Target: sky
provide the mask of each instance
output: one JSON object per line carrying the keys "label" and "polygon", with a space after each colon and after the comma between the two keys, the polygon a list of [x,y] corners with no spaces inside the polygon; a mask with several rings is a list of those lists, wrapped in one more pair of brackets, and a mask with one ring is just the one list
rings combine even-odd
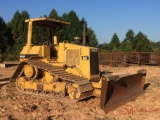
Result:
{"label": "sky", "polygon": [[72,10],[74,10],[79,18],[81,20],[83,16],[87,22],[88,27],[92,28],[94,31],[100,44],[105,42],[108,43],[110,42],[112,38],[114,33],[116,33],[121,41],[125,38],[126,32],[130,29],[132,29],[136,35],[139,31],[140,31],[144,33],[150,40],[156,42],[160,41],[160,0],[0,0],[0,15],[4,20],[6,23],[10,21],[13,17],[15,12],[18,10],[21,12],[26,9],[29,14],[30,14],[30,18],[37,18],[44,15],[49,15],[49,14],[53,8],[57,11],[58,15],[62,16],[64,12],[65,13],[69,13]]}

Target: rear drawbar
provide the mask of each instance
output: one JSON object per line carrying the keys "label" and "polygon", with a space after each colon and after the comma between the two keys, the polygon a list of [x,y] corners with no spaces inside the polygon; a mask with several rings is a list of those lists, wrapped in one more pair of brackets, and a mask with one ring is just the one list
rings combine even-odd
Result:
{"label": "rear drawbar", "polygon": [[136,98],[143,93],[144,93],[144,84],[145,82],[146,70],[144,69],[140,70],[137,73],[130,75],[129,74],[123,75],[120,76],[120,75],[109,76],[103,75],[102,84],[101,93],[100,104],[100,108],[106,113],[107,113],[112,110],[113,110],[118,107],[127,102],[131,101],[131,100]]}

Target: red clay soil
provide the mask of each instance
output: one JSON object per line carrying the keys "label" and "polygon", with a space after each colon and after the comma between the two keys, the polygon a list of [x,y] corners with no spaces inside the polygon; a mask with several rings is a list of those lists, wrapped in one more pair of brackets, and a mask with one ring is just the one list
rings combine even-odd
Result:
{"label": "red clay soil", "polygon": [[[7,85],[1,85],[0,90],[0,119],[3,120],[39,120],[77,120],[133,120],[155,120],[160,118],[160,98],[159,100],[160,92],[160,67],[158,66],[136,66],[122,67],[100,66],[100,69],[115,73],[127,73],[135,71],[141,69],[147,69],[146,83],[149,85],[145,91],[145,92],[146,93],[139,97],[134,101],[133,101],[121,106],[115,110],[110,112],[106,115],[99,107],[99,98],[92,98],[86,101],[82,101],[77,103],[67,102],[59,102],[49,99],[43,98],[39,98],[32,96],[24,94],[12,95],[10,92],[9,86]],[[16,66],[5,68],[0,68],[0,81],[4,81],[4,78],[8,78],[11,77],[16,68]]]}

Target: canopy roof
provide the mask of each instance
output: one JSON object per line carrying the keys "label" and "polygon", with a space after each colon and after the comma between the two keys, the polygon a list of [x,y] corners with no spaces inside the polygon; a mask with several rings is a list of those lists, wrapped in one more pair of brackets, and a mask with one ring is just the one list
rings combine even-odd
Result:
{"label": "canopy roof", "polygon": [[69,22],[61,21],[62,20],[57,20],[49,18],[36,18],[32,19],[28,19],[24,21],[27,22],[32,22],[34,26],[35,25],[40,26],[50,27],[61,26],[71,24]]}

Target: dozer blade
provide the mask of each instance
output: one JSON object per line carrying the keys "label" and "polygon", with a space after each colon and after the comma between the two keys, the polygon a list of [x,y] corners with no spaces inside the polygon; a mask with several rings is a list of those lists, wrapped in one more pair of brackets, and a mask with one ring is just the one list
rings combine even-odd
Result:
{"label": "dozer blade", "polygon": [[131,75],[120,75],[108,76],[104,75],[102,81],[101,95],[100,102],[100,108],[106,113],[107,113],[112,110],[113,110],[118,107],[127,102],[132,101],[130,100],[134,99],[143,93],[144,93],[144,89],[143,91],[145,81],[146,71],[146,70],[142,69],[144,70],[140,70],[136,73]]}

